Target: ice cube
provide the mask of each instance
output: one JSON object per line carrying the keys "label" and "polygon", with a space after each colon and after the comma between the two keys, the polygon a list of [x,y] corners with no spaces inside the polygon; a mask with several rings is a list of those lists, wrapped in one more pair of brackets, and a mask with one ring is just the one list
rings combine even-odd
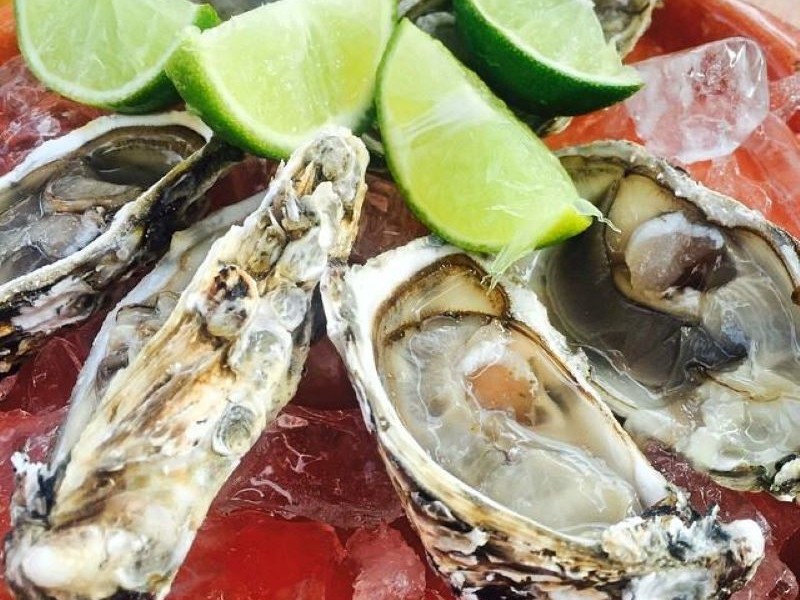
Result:
{"label": "ice cube", "polygon": [[28,70],[22,57],[15,57],[0,66],[0,174],[8,171],[21,161],[28,152],[45,141],[62,135],[103,113],[99,110],[76,103],[48,90]]}
{"label": "ice cube", "polygon": [[94,337],[102,323],[104,315],[98,314],[83,324],[47,341],[37,353],[21,367],[16,374],[1,380],[0,387],[0,410],[22,409],[34,414],[60,408],[67,403],[78,374],[89,351]]}
{"label": "ice cube", "polygon": [[568,127],[564,131],[545,137],[544,141],[552,151],[567,147],[585,144],[598,140],[626,140],[642,144],[642,140],[637,135],[633,121],[624,104],[616,104],[607,108],[573,118]]}
{"label": "ice cube", "polygon": [[732,596],[730,600],[797,600],[799,591],[798,584],[795,576],[779,556],[773,545],[768,545],[764,558],[752,580],[746,587]]}
{"label": "ice cube", "polygon": [[797,175],[800,171],[800,140],[785,122],[774,113],[770,113],[764,120],[733,154],[707,162],[690,165],[689,170],[692,176],[711,188],[733,197],[747,205],[762,212],[766,217],[796,236],[800,236],[800,188],[797,184]]}
{"label": "ice cube", "polygon": [[362,211],[359,230],[351,256],[351,262],[362,263],[366,260],[390,249],[395,248],[427,233],[427,229],[416,219],[404,201],[402,194],[392,182],[382,177],[367,175],[368,190]]}
{"label": "ice cube", "polygon": [[[5,536],[10,526],[9,510],[10,500],[14,487],[14,475],[10,458],[16,451],[23,451],[34,461],[44,460],[55,437],[57,428],[66,413],[66,408],[34,415],[22,410],[16,409],[7,411],[0,411],[0,536]],[[0,576],[0,592],[5,587]]]}
{"label": "ice cube", "polygon": [[356,531],[345,544],[350,558],[359,571],[354,584],[353,600],[421,600],[426,588],[425,567],[415,552],[404,540],[401,533],[381,523],[377,528],[367,528]]}
{"label": "ice cube", "polygon": [[770,83],[770,103],[772,112],[784,121],[789,122],[800,115],[800,72]]}
{"label": "ice cube", "polygon": [[220,493],[212,511],[225,514],[244,509],[254,509],[290,518],[303,517],[318,520],[343,529],[351,529],[393,520],[402,514],[402,509],[379,456],[374,438],[366,430],[359,410],[319,410],[289,406],[262,436]]}
{"label": "ice cube", "polygon": [[336,409],[350,409],[358,407],[355,394],[349,381],[347,372],[338,353],[329,339],[325,336],[312,345],[305,367],[304,375],[300,382],[292,404],[296,406],[327,410]]}
{"label": "ice cube", "polygon": [[696,48],[643,61],[635,65],[645,83],[644,88],[624,103],[634,120],[637,132],[650,150],[659,155],[685,163],[711,159],[731,154],[758,126],[769,112],[769,89],[765,59],[759,45],[746,38],[736,37],[710,43]]}
{"label": "ice cube", "polygon": [[347,592],[336,594],[337,589],[347,590],[351,579],[344,566],[345,552],[334,529],[322,523],[310,521],[289,522],[254,511],[243,511],[227,516],[211,515],[205,520],[168,596],[169,600],[255,600],[259,599],[292,600],[343,600],[348,597]]}

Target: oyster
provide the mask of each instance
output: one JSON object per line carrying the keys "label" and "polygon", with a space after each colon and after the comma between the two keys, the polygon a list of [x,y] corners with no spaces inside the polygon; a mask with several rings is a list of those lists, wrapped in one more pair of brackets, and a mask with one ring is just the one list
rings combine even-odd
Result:
{"label": "oyster", "polygon": [[504,275],[490,288],[485,260],[425,237],[372,260],[362,267],[334,268],[322,285],[329,334],[345,360],[369,427],[375,432],[384,460],[408,514],[435,564],[464,598],[624,598],[628,599],[725,598],[747,580],[762,556],[764,541],[758,526],[751,520],[720,524],[714,512],[703,517],[692,510],[681,491],[671,486],[652,468],[597,395],[586,377],[587,366],[581,355],[569,353],[562,337],[548,325],[545,311],[533,292]]}
{"label": "oyster", "polygon": [[648,28],[651,22],[653,10],[661,4],[661,0],[593,0],[595,11],[601,23],[607,41],[614,43],[622,56],[627,55],[633,48]]}
{"label": "oyster", "polygon": [[626,419],[626,428],[639,438],[655,438],[685,455],[693,465],[727,486],[743,490],[766,490],[783,500],[797,499],[800,477],[800,309],[797,305],[800,286],[800,258],[796,239],[732,199],[702,187],[685,174],[637,146],[620,142],[604,142],[562,151],[559,156],[584,197],[596,204],[611,223],[596,223],[582,235],[539,256],[535,283],[556,327],[585,352],[592,366],[591,379],[613,410]]}
{"label": "oyster", "polygon": [[0,180],[0,374],[12,370],[20,360],[58,329],[88,319],[101,305],[108,287],[127,275],[133,268],[160,255],[165,249],[173,232],[194,221],[203,211],[202,195],[227,168],[241,158],[241,152],[221,142],[207,143],[211,131],[198,119],[182,112],[143,117],[106,116],[34,150],[24,162]]}
{"label": "oyster", "polygon": [[[365,190],[364,179],[368,156],[363,144],[344,130],[327,131],[299,151],[279,170],[258,210],[215,242],[165,322],[124,369],[115,374],[90,418],[77,435],[67,434],[59,444],[59,461],[49,466],[29,464],[17,457],[18,485],[12,508],[13,529],[6,546],[7,579],[20,598],[86,600],[164,597],[216,493],[266,426],[294,393],[308,350],[312,319],[311,298],[328,260],[345,261],[352,244]],[[69,417],[86,421],[80,410]]]}
{"label": "oyster", "polygon": [[175,233],[168,252],[157,264],[109,313],[96,337],[71,395],[68,414],[50,458],[50,469],[54,471],[69,459],[69,453],[91,418],[114,375],[133,361],[144,345],[163,325],[175,307],[181,294],[206,256],[213,242],[224,234],[234,225],[239,224],[260,205],[263,192],[220,210],[189,228]]}

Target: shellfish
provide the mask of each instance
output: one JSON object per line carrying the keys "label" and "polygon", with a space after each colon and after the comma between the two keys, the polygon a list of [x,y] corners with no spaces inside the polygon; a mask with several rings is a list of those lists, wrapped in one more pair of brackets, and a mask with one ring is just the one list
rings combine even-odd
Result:
{"label": "shellfish", "polygon": [[208,142],[211,132],[200,120],[183,112],[143,117],[106,116],[34,150],[24,162],[0,180],[0,375],[13,369],[48,336],[62,328],[84,321],[101,306],[110,286],[129,274],[134,267],[157,258],[167,248],[172,233],[194,221],[203,211],[203,202],[198,202],[216,179],[243,156],[240,151],[219,141]]}
{"label": "shellfish", "polygon": [[328,319],[328,333],[344,358],[367,423],[378,439],[381,454],[407,512],[435,564],[464,598],[641,598],[724,598],[745,582],[761,559],[764,543],[762,533],[752,520],[721,524],[713,513],[703,516],[692,511],[682,491],[668,484],[650,465],[604,404],[588,379],[588,365],[580,354],[569,351],[563,337],[548,324],[546,312],[534,293],[504,274],[491,288],[486,260],[429,238],[423,238],[366,262],[365,266],[335,267],[323,282],[323,301]]}
{"label": "shellfish", "polygon": [[597,223],[577,238],[540,254],[534,282],[555,326],[590,358],[592,380],[616,414],[627,419],[626,428],[640,438],[654,438],[685,455],[692,463],[724,485],[742,490],[766,490],[782,500],[796,500],[800,483],[800,321],[800,258],[798,241],[756,212],[693,181],[689,176],[636,145],[620,142],[602,142],[562,151],[559,156],[583,196],[597,205],[611,223]]}
{"label": "shellfish", "polygon": [[[21,598],[92,600],[107,598],[164,598],[217,491],[265,427],[294,393],[308,350],[313,318],[312,295],[328,260],[345,261],[352,245],[365,189],[364,179],[368,155],[362,143],[344,130],[330,130],[296,151],[275,177],[258,209],[215,242],[165,322],[128,364],[113,377],[88,420],[79,411],[70,415],[83,430],[61,439],[59,460],[48,465],[30,464],[17,457],[18,485],[12,508],[13,531],[5,546],[8,582]],[[70,422],[64,431],[74,431]]]}

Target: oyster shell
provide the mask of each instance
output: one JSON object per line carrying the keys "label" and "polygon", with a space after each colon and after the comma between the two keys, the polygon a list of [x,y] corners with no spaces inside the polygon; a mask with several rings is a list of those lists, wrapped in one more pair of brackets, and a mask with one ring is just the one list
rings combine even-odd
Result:
{"label": "oyster shell", "polygon": [[144,345],[163,325],[176,305],[180,296],[205,258],[213,242],[224,234],[234,225],[239,224],[262,203],[263,192],[220,210],[187,229],[175,233],[168,252],[157,264],[109,313],[96,337],[71,395],[68,414],[50,458],[50,470],[54,471],[69,459],[69,453],[90,420],[114,375],[133,361]]}
{"label": "oyster shell", "polygon": [[382,455],[408,514],[435,564],[464,598],[640,598],[724,598],[744,583],[762,557],[764,541],[758,526],[752,520],[721,524],[713,512],[702,517],[693,511],[682,494],[652,468],[597,395],[588,380],[585,359],[567,350],[564,340],[548,323],[545,311],[533,292],[504,275],[491,289],[485,261],[428,237],[375,258],[362,267],[336,267],[322,283],[329,334],[345,361],[367,422],[377,437]]}
{"label": "oyster shell", "polygon": [[601,23],[607,41],[614,43],[622,56],[626,55],[631,51],[650,25],[654,9],[662,4],[661,0],[593,0],[595,11]]}
{"label": "oyster shell", "polygon": [[101,306],[109,286],[124,277],[135,267],[160,255],[166,248],[172,233],[194,221],[205,209],[199,200],[214,181],[242,156],[240,151],[217,141],[207,144],[211,132],[200,120],[183,112],[142,117],[106,116],[34,150],[24,162],[0,180],[0,373],[9,372],[48,336],[66,326],[84,321]]}
{"label": "oyster shell", "polygon": [[580,236],[539,256],[535,283],[556,327],[587,354],[592,367],[591,378],[615,413],[627,418],[626,428],[640,438],[654,438],[687,456],[695,467],[705,471],[722,484],[741,490],[766,490],[782,500],[796,500],[800,478],[800,309],[797,305],[800,286],[800,258],[797,241],[757,213],[727,197],[702,187],[681,171],[630,143],[603,142],[562,151],[559,156],[584,197],[596,204],[613,224],[597,223]]}
{"label": "oyster shell", "polygon": [[[12,508],[13,529],[6,546],[7,581],[21,598],[86,600],[164,597],[216,493],[267,424],[293,395],[307,354],[312,321],[311,298],[328,260],[345,261],[354,238],[365,189],[364,179],[368,156],[363,144],[344,130],[334,129],[295,152],[274,178],[258,210],[215,242],[162,327],[144,345],[129,365],[114,376],[82,432],[59,445],[61,461],[48,466],[29,464],[17,457],[18,485]],[[85,420],[78,411],[69,418]]]}

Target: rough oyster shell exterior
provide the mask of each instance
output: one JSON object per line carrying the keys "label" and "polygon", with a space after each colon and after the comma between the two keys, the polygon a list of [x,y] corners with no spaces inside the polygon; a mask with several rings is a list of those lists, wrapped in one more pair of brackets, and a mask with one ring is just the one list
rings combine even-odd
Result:
{"label": "rough oyster shell exterior", "polygon": [[[423,238],[371,260],[365,266],[333,269],[323,282],[323,301],[328,319],[328,332],[346,363],[367,424],[379,440],[379,449],[410,519],[420,535],[433,562],[464,599],[506,598],[609,599],[725,598],[745,582],[761,559],[764,543],[760,530],[751,520],[722,525],[713,513],[701,516],[690,508],[683,493],[667,483],[648,463],[602,403],[587,378],[588,367],[583,357],[568,350],[563,337],[549,325],[544,308],[534,295],[505,275],[498,283],[511,300],[513,316],[541,337],[581,390],[587,402],[598,409],[608,434],[624,449],[634,480],[650,495],[647,509],[638,516],[627,518],[605,529],[596,540],[566,535],[520,515],[474,489],[437,464],[406,428],[385,388],[376,364],[376,322],[397,291],[410,283],[414,275],[446,258],[465,254],[432,238]],[[485,267],[480,256],[469,259]]]}
{"label": "rough oyster shell exterior", "polygon": [[362,143],[344,130],[334,128],[295,152],[274,178],[258,210],[214,243],[163,326],[151,337],[129,365],[115,375],[83,430],[53,465],[30,464],[17,457],[18,485],[12,508],[13,531],[6,544],[7,579],[20,598],[89,600],[164,597],[216,493],[266,426],[293,395],[307,355],[313,318],[312,295],[329,260],[345,261],[355,236],[366,185],[364,181],[368,155]]}
{"label": "rough oyster shell exterior", "polygon": [[[37,348],[46,338],[64,327],[83,322],[101,307],[110,287],[128,275],[136,267],[156,258],[166,250],[173,232],[188,225],[202,213],[198,201],[219,176],[242,157],[241,151],[214,140],[181,162],[147,191],[117,211],[107,229],[98,237],[77,252],[0,285],[0,374],[14,370],[23,358]],[[183,127],[210,141],[211,132],[200,120],[186,113],[174,113],[140,117],[118,116],[102,117],[60,138],[47,142],[32,152],[25,161],[0,180],[0,191],[19,186],[25,177],[48,163],[75,151],[92,139],[123,127]]]}
{"label": "rough oyster shell exterior", "polygon": [[226,233],[233,226],[239,224],[260,206],[263,192],[218,211],[187,229],[175,233],[168,252],[156,265],[107,315],[93,343],[70,398],[68,414],[50,458],[50,470],[56,470],[69,459],[70,451],[91,418],[114,376],[134,360],[146,342],[166,321],[182,293],[205,258],[213,242]]}

